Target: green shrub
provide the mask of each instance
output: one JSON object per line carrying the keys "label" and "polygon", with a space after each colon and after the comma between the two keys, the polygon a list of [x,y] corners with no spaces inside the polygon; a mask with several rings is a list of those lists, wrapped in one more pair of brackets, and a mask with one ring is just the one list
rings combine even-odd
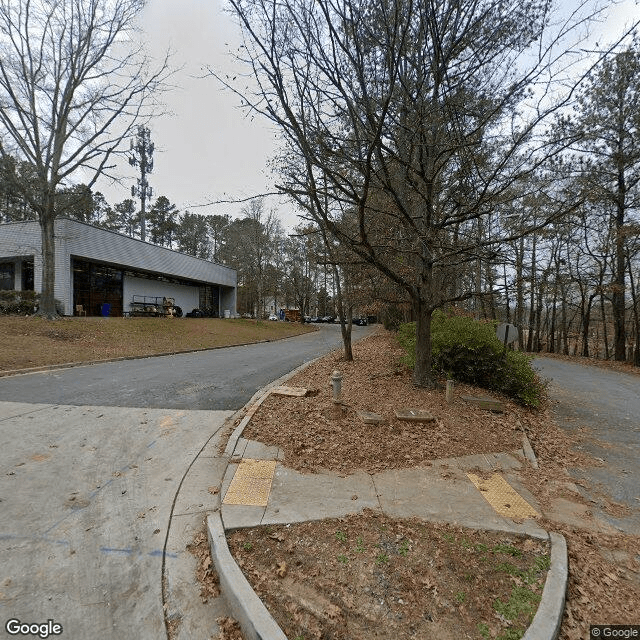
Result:
{"label": "green shrub", "polygon": [[[432,349],[432,366],[435,373],[462,382],[501,392],[526,406],[538,407],[544,395],[546,389],[530,365],[531,358],[522,352],[508,351],[505,356],[503,345],[495,335],[496,322],[479,322],[467,317],[455,316],[449,317],[439,310],[433,313],[431,329]],[[398,340],[406,352],[403,362],[410,368],[415,367],[415,354],[416,334],[415,323],[401,325],[398,335]]]}
{"label": "green shrub", "polygon": [[4,290],[0,292],[0,315],[32,315],[38,304],[39,295],[32,291],[24,291]]}
{"label": "green shrub", "polygon": [[[8,290],[0,290],[0,315],[33,315],[39,306],[40,294],[29,290],[22,291]],[[62,315],[63,309],[63,305],[59,300],[55,299],[55,303],[58,314]]]}

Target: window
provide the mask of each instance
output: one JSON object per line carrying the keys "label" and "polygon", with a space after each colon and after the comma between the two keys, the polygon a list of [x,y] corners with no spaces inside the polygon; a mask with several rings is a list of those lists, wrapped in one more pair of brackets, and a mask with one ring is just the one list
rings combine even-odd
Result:
{"label": "window", "polygon": [[34,291],[34,264],[33,260],[26,260],[22,262],[22,291]]}
{"label": "window", "polygon": [[81,260],[74,258],[72,262],[74,295],[74,307],[81,304],[88,315],[101,316],[102,305],[106,303],[111,305],[110,316],[121,316],[123,311],[122,296],[123,272],[119,269],[108,265]]}
{"label": "window", "polygon": [[0,290],[15,290],[14,275],[15,267],[13,262],[7,262],[3,263],[0,263]]}

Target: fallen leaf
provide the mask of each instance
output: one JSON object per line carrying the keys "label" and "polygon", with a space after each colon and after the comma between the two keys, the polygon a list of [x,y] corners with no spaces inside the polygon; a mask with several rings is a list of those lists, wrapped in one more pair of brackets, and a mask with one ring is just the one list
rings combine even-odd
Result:
{"label": "fallen leaf", "polygon": [[278,577],[283,578],[286,576],[287,572],[287,565],[285,561],[278,563],[276,567],[276,573]]}

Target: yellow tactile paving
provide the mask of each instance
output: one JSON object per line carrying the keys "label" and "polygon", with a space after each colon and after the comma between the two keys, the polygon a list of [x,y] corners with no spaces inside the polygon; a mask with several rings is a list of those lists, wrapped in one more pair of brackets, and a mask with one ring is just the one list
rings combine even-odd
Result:
{"label": "yellow tactile paving", "polygon": [[263,506],[267,505],[277,461],[258,460],[248,459],[241,459],[222,504],[232,505]]}
{"label": "yellow tactile paving", "polygon": [[494,474],[488,479],[483,479],[473,474],[467,473],[468,477],[498,514],[513,519],[521,519],[539,516],[535,509],[507,483],[502,476],[498,474]]}

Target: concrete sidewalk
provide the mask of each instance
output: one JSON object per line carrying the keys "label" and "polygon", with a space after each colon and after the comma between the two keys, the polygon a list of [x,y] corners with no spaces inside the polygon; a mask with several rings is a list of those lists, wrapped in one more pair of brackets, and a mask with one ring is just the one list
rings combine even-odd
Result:
{"label": "concrete sidewalk", "polygon": [[[519,469],[524,463],[522,451],[498,454],[482,454],[434,461],[428,466],[394,470],[371,474],[360,471],[345,478],[332,473],[302,474],[287,468],[281,450],[241,438],[237,442],[223,481],[221,512],[225,530],[270,524],[280,524],[337,517],[359,512],[366,508],[377,509],[389,516],[398,517],[420,517],[430,520],[489,530],[505,531],[547,538],[547,532],[539,527],[534,520],[528,519],[520,524],[498,514],[468,477],[467,472],[502,472],[509,483],[534,509],[538,510],[533,496],[520,486],[510,471]],[[242,459],[277,461],[267,504],[263,506],[235,504],[225,504],[225,497]]]}

